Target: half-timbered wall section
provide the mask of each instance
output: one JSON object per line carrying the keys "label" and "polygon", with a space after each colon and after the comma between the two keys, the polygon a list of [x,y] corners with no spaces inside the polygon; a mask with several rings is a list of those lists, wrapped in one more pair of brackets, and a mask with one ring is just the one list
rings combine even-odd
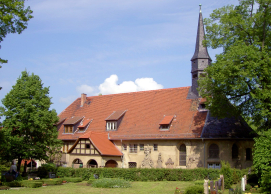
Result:
{"label": "half-timbered wall section", "polygon": [[99,155],[99,153],[91,143],[89,139],[79,139],[79,140],[77,144],[71,152],[71,154],[78,154],[95,155]]}

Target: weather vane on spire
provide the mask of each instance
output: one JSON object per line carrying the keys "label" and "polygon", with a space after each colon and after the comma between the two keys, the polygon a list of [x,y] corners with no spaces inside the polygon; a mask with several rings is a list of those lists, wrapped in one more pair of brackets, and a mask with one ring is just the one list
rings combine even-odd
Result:
{"label": "weather vane on spire", "polygon": [[201,12],[201,8],[202,4],[199,4],[200,8],[200,14]]}

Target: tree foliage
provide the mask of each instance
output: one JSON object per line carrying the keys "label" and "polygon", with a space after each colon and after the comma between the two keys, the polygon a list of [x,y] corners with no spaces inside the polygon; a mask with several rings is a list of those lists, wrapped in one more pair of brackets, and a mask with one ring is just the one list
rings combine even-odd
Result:
{"label": "tree foliage", "polygon": [[22,159],[27,159],[32,158],[41,160],[45,160],[49,159],[49,153],[61,146],[61,141],[57,139],[58,133],[54,124],[59,121],[55,110],[50,110],[51,100],[49,96],[49,87],[44,87],[40,77],[34,74],[30,75],[24,70],[19,78],[18,78],[16,83],[2,101],[3,107],[1,107],[1,115],[6,117],[4,118],[2,131],[5,139],[4,144],[1,144],[1,156],[7,160],[18,159],[18,165],[20,165]]}
{"label": "tree foliage", "polygon": [[256,169],[264,178],[265,173],[271,170],[271,154],[270,150],[271,136],[271,54],[271,0],[239,0],[239,5],[235,6],[227,6],[214,10],[209,19],[205,20],[207,34],[205,44],[214,48],[223,48],[223,52],[216,56],[216,61],[209,66],[206,70],[208,76],[204,77],[199,81],[201,96],[207,98],[207,106],[213,114],[219,117],[225,117],[229,114],[242,115],[258,133],[259,137],[255,138],[255,147],[253,155],[253,162]]}
{"label": "tree foliage", "polygon": [[[208,76],[200,80],[200,87],[201,95],[207,99],[207,106],[214,114],[220,117],[224,117],[230,114],[242,115],[247,121],[252,120],[258,130],[268,130],[271,126],[271,62],[270,54],[271,48],[271,0],[240,0],[238,6],[226,6],[213,11],[209,19],[205,20],[207,34],[205,43],[213,48],[223,47],[223,53],[216,55],[216,61],[209,66],[206,70]],[[227,106],[230,102],[235,108]]]}

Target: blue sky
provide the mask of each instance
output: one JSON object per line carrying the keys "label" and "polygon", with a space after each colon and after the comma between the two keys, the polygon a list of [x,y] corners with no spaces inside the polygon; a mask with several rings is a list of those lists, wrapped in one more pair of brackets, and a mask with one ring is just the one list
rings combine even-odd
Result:
{"label": "blue sky", "polygon": [[[39,75],[46,87],[50,86],[50,95],[53,103],[52,108],[56,109],[58,114],[83,93],[92,96],[100,93],[104,94],[139,91],[153,89],[181,87],[191,85],[191,67],[190,60],[194,54],[199,10],[198,4],[202,4],[203,17],[207,18],[214,9],[230,4],[237,4],[238,0],[222,0],[218,1],[210,0],[192,0],[188,1],[178,0],[67,0],[29,0],[25,2],[33,11],[34,18],[29,21],[27,29],[20,34],[8,34],[1,44],[0,56],[4,59],[8,59],[8,63],[1,66],[0,73],[0,84],[3,88],[0,92],[0,99],[3,99],[15,83],[23,70]],[[215,55],[222,51],[208,49],[211,59],[215,60]]]}

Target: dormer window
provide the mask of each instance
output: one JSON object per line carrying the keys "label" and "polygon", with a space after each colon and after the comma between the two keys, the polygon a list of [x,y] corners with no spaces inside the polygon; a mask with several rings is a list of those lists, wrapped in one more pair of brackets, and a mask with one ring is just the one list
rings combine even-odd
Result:
{"label": "dormer window", "polygon": [[82,117],[73,117],[68,120],[64,122],[64,133],[74,133],[77,128],[80,123],[80,121],[84,118]]}
{"label": "dormer window", "polygon": [[108,131],[112,131],[117,130],[117,121],[107,121],[107,123],[105,124],[107,124],[106,128]]}
{"label": "dormer window", "polygon": [[165,116],[161,122],[159,123],[160,127],[160,130],[169,130],[171,123],[174,117],[175,116]]}
{"label": "dormer window", "polygon": [[199,106],[198,110],[201,111],[207,111],[205,103],[200,103]]}
{"label": "dormer window", "polygon": [[124,115],[126,111],[127,110],[122,111],[124,110],[120,110],[118,111],[114,111],[109,117],[105,119],[106,121],[106,130],[109,131],[116,131],[118,128]]}
{"label": "dormer window", "polygon": [[91,122],[92,122],[93,119],[85,119],[81,121],[78,127],[79,131],[78,129],[78,132],[82,132],[86,131],[86,130]]}
{"label": "dormer window", "polygon": [[73,125],[66,125],[64,127],[65,129],[65,133],[73,133]]}

